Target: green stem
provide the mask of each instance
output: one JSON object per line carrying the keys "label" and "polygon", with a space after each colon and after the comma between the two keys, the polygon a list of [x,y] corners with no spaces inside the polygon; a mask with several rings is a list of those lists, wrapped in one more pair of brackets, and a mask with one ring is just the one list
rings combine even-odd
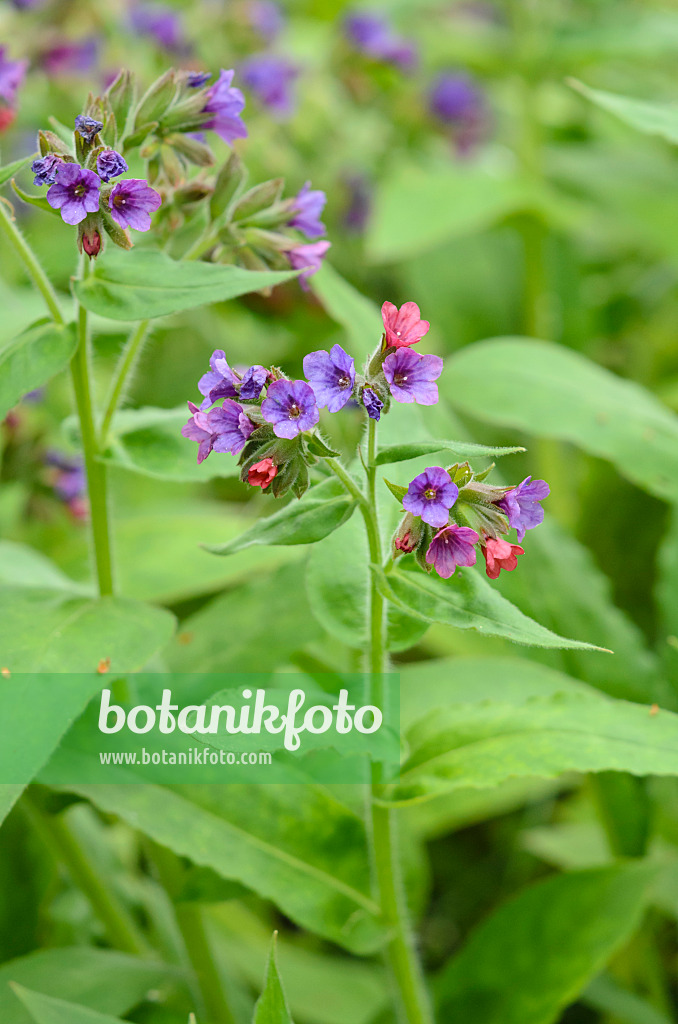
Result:
{"label": "green stem", "polygon": [[152,951],[129,911],[111,888],[105,884],[99,873],[97,864],[85,849],[62,813],[57,815],[52,815],[42,810],[34,799],[27,793],[24,798],[23,806],[32,825],[65,868],[75,884],[83,891],[97,916],[104,926],[109,940],[116,949],[138,956],[148,956]]}
{"label": "green stem", "polygon": [[148,330],[149,320],[143,320],[134,329],[125,345],[115,372],[99,433],[99,446],[101,451],[105,451],[113,417],[122,398],[127,381],[135,365]]}
{"label": "green stem", "polygon": [[0,224],[7,237],[24,264],[33,282],[42,295],[53,319],[60,324],[65,323],[59,304],[56,292],[35,255],[8,212],[4,202],[0,200]]}
{"label": "green stem", "polygon": [[185,903],[177,906],[176,911],[178,923],[183,936],[192,965],[198,979],[206,1017],[213,1024],[237,1024],[236,1019],[227,1001],[218,967],[215,962],[211,945],[205,927],[203,907],[199,904]]}
{"label": "green stem", "polygon": [[89,346],[89,323],[87,310],[78,304],[77,328],[78,336],[78,346],[71,362],[71,374],[80,426],[90,507],[91,530],[99,592],[101,597],[113,594],[113,582],[106,466],[98,460],[99,452],[92,400]]}

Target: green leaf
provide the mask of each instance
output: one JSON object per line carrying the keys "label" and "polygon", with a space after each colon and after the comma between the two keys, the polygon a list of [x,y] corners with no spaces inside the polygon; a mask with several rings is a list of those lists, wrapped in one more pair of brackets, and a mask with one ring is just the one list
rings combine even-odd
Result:
{"label": "green leaf", "polygon": [[17,984],[12,984],[11,988],[27,1009],[36,1024],[125,1024],[119,1018],[110,1016],[74,1003],[42,994],[23,987]]}
{"label": "green leaf", "polygon": [[144,960],[109,950],[81,946],[45,949],[0,965],[0,1018],[4,1024],[32,1024],[32,1018],[9,986],[10,982],[18,983],[32,989],[37,989],[56,997],[79,1003],[105,1014],[122,1015],[142,1001],[148,992],[179,973],[175,967]]}
{"label": "green leaf", "polygon": [[311,435],[307,442],[307,446],[310,453],[319,457],[326,458],[335,458],[340,457],[340,453],[328,447],[321,438],[316,435]]}
{"label": "green leaf", "polygon": [[55,565],[47,556],[27,545],[5,540],[0,542],[0,584],[16,585],[19,580],[22,588],[32,587],[52,589],[90,595],[94,592],[91,587],[72,580]]}
{"label": "green leaf", "polygon": [[651,1003],[621,986],[611,975],[602,974],[593,980],[582,995],[583,1002],[607,1016],[613,1018],[621,1024],[672,1024],[671,1019],[656,1009]]}
{"label": "green leaf", "polygon": [[678,501],[678,417],[638,384],[618,377],[575,352],[554,344],[522,338],[502,338],[488,340],[466,347],[448,360],[446,396],[454,407],[478,419],[528,431],[536,435],[565,440],[579,445],[583,450],[611,461],[622,475],[651,493],[667,500]]}
{"label": "green leaf", "polygon": [[528,888],[498,909],[478,927],[462,950],[445,969],[438,983],[439,1020],[460,1020],[467,1024],[553,1024],[632,934],[643,911],[655,869],[641,863],[555,876]]}
{"label": "green leaf", "polygon": [[9,813],[24,789],[24,786],[20,784],[0,784],[0,825]]}
{"label": "green leaf", "polygon": [[3,662],[12,672],[95,672],[102,659],[110,658],[111,672],[124,672],[137,670],[170,641],[174,627],[174,617],[167,611],[122,598],[107,597],[97,600],[74,596],[72,592],[37,587],[1,586],[0,591],[0,647]]}
{"label": "green leaf", "polygon": [[293,1024],[287,1004],[277,964],[276,942],[277,932],[273,936],[266,972],[266,978],[265,987],[256,1005],[252,1024]]}
{"label": "green leaf", "polygon": [[294,501],[267,517],[259,520],[239,537],[223,545],[206,545],[206,550],[218,555],[230,555],[251,546],[260,545],[288,545],[311,544],[323,539],[336,530],[352,516],[358,502],[344,493],[328,498],[326,484],[307,492],[301,501]]}
{"label": "green leaf", "polygon": [[393,792],[397,801],[425,798],[465,786],[490,788],[512,777],[552,778],[568,771],[592,772],[625,771],[638,775],[678,775],[678,716],[663,709],[653,716],[649,706],[611,699],[602,695],[568,691],[529,698],[521,704],[492,703],[455,705],[436,709],[412,727],[407,736],[411,754],[401,771],[400,780]]}
{"label": "green leaf", "polygon": [[107,813],[115,814],[135,828],[198,865],[209,867],[224,877],[243,883],[262,897],[273,901],[288,917],[308,929],[358,953],[372,953],[384,939],[378,920],[379,909],[369,893],[370,871],[363,820],[335,800],[323,787],[309,785],[229,786],[188,786],[121,785],[72,785],[67,788],[85,796]]}
{"label": "green leaf", "polygon": [[398,503],[402,506],[402,501],[408,492],[408,487],[407,487],[393,483],[384,477],[383,480],[389,490]]}
{"label": "green leaf", "polygon": [[212,264],[198,261],[178,262],[161,252],[150,250],[116,251],[111,247],[97,263],[94,273],[84,280],[75,282],[74,289],[78,300],[90,311],[111,319],[128,321],[154,318],[212,303],[224,301],[280,284],[296,277],[297,271],[252,271],[233,266]]}
{"label": "green leaf", "polygon": [[462,629],[474,629],[485,635],[505,637],[515,643],[548,648],[572,648],[590,650],[603,650],[587,643],[561,637],[529,618],[503,597],[473,569],[457,572],[451,580],[445,581],[418,571],[407,572],[393,571],[386,576],[379,567],[372,566],[373,570],[384,596],[402,610],[430,622],[439,622]]}
{"label": "green leaf", "polygon": [[0,187],[16,175],[28,162],[34,160],[37,154],[32,155],[15,161],[0,168]]}
{"label": "green leaf", "polygon": [[59,217],[59,211],[50,206],[44,194],[30,194],[25,191],[12,179],[11,186],[16,195],[27,204],[35,207],[43,211]]}
{"label": "green leaf", "polygon": [[384,328],[379,308],[340,275],[331,265],[324,261],[320,271],[310,279],[312,289],[330,317],[344,328],[348,336],[349,353],[359,362],[372,354],[379,344]]}
{"label": "green leaf", "polygon": [[524,452],[526,448],[518,447],[490,447],[470,442],[454,441],[416,441],[416,442],[388,445],[380,449],[375,460],[375,465],[382,465],[406,461],[437,452],[449,452],[456,458],[463,459],[493,457],[509,454]]}
{"label": "green leaf", "polygon": [[628,125],[646,134],[659,136],[674,144],[678,144],[678,108],[666,106],[592,88],[574,79],[569,79],[568,84],[574,89],[597,106],[616,116]]}
{"label": "green leaf", "polygon": [[8,342],[0,343],[0,420],[27,393],[43,385],[52,377],[68,366],[77,344],[74,325],[61,326],[51,321],[36,323]]}

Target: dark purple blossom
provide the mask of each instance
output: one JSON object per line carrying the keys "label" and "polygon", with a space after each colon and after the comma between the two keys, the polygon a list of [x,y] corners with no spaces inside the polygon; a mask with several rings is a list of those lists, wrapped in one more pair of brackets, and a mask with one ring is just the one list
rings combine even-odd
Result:
{"label": "dark purple blossom", "polygon": [[28,61],[24,59],[13,61],[6,56],[6,47],[0,47],[0,97],[8,106],[14,107],[18,90],[22,84],[28,67]]}
{"label": "dark purple blossom", "polygon": [[435,79],[429,94],[429,105],[432,112],[441,122],[455,127],[455,140],[460,153],[467,153],[479,140],[482,134],[485,120],[485,106],[483,94],[468,76],[457,73],[443,72]]}
{"label": "dark purple blossom", "polygon": [[318,238],[326,233],[326,228],[320,218],[327,201],[325,192],[321,190],[310,190],[310,181],[307,181],[294,200],[295,212],[293,217],[287,224],[297,229],[311,239]]}
{"label": "dark purple blossom", "polygon": [[247,369],[243,376],[239,394],[241,399],[250,401],[258,399],[268,379],[269,373],[267,369],[260,365],[253,365]]}
{"label": "dark purple blossom", "polygon": [[51,482],[55,492],[60,499],[67,503],[75,499],[83,496],[86,490],[86,478],[83,460],[77,456],[70,457],[56,451],[49,451],[45,457],[45,463],[55,471]]}
{"label": "dark purple blossom", "polygon": [[303,271],[300,276],[302,287],[308,288],[304,281],[320,269],[323,259],[331,245],[330,241],[322,241],[298,246],[286,253],[292,268]]}
{"label": "dark purple blossom", "polygon": [[543,501],[550,493],[549,485],[544,480],[533,480],[529,475],[515,488],[511,490],[501,499],[497,502],[497,506],[508,516],[510,526],[516,529],[518,541],[522,542],[527,530],[532,529],[540,525],[544,518],[544,511],[539,502]]}
{"label": "dark purple blossom", "polygon": [[266,41],[271,42],[280,34],[284,24],[283,14],[278,4],[269,0],[250,0],[247,10],[247,15],[251,25]]}
{"label": "dark purple blossom", "polygon": [[345,21],[345,31],[348,38],[356,48],[372,59],[392,64],[407,72],[416,66],[418,57],[414,44],[396,33],[387,19],[379,13],[365,11],[349,14]]}
{"label": "dark purple blossom", "polygon": [[139,231],[148,231],[151,226],[151,219],[150,214],[158,209],[162,202],[161,196],[142,179],[125,179],[115,185],[110,194],[109,201],[109,206],[113,220],[123,229],[129,227]]}
{"label": "dark purple blossom", "polygon": [[34,185],[38,186],[51,185],[55,183],[58,171],[63,161],[61,157],[55,153],[48,153],[44,157],[34,160],[31,165],[31,169],[34,174]]}
{"label": "dark purple blossom", "polygon": [[78,164],[64,162],[58,169],[56,182],[52,184],[47,193],[47,201],[52,208],[60,210],[63,221],[70,225],[77,225],[90,213],[98,212],[99,206],[99,190],[101,183],[99,176],[91,170],[81,168]]}
{"label": "dark purple blossom", "polygon": [[157,5],[139,5],[132,9],[130,17],[131,26],[136,32],[153,38],[158,45],[171,52],[186,52],[187,46],[181,20],[177,13],[171,9]]}
{"label": "dark purple blossom", "polygon": [[305,356],[303,362],[304,372],[312,387],[320,408],[327,407],[330,413],[335,413],[344,407],[351,398],[355,381],[355,370],[354,361],[339,344],[335,344],[329,353],[323,350],[313,352]]}
{"label": "dark purple blossom", "polygon": [[435,382],[443,371],[443,360],[435,355],[421,355],[403,346],[387,356],[383,364],[383,370],[393,398],[398,402],[407,404],[414,403],[429,406],[438,403],[438,388]]}
{"label": "dark purple blossom", "polygon": [[440,467],[433,467],[427,469],[410,483],[407,494],[403,497],[403,507],[414,515],[422,518],[424,522],[435,528],[439,529],[447,525],[449,517],[449,510],[454,504],[458,495],[458,488],[446,471]]}
{"label": "dark purple blossom", "polygon": [[254,94],[260,102],[266,106],[277,119],[283,120],[289,118],[294,113],[295,99],[291,86],[299,74],[299,68],[287,58],[273,54],[262,53],[253,56],[242,66],[242,78],[244,83]]}
{"label": "dark purple blossom", "polygon": [[181,431],[182,436],[199,443],[197,460],[199,465],[213,451],[237,455],[244,447],[249,437],[257,426],[247,417],[240,406],[230,399],[226,399],[221,407],[214,408],[207,413],[201,412],[192,402],[188,403],[192,415]]}
{"label": "dark purple blossom", "polygon": [[97,171],[104,182],[108,182],[113,178],[117,177],[124,173],[128,170],[128,165],[124,158],[116,151],[112,149],[107,149],[100,153],[97,158]]}
{"label": "dark purple blossom", "polygon": [[437,573],[441,578],[448,579],[453,575],[457,566],[471,566],[475,564],[477,556],[475,546],[480,540],[479,535],[472,529],[452,524],[439,530],[433,538],[426,553],[426,562],[434,567]]}
{"label": "dark purple blossom", "polygon": [[189,88],[201,88],[207,84],[212,76],[211,72],[190,72],[185,80]]}
{"label": "dark purple blossom", "polygon": [[319,412],[314,392],[308,383],[301,381],[277,380],[269,386],[266,397],[261,406],[262,413],[267,422],[271,423],[276,436],[291,439],[303,431],[311,429],[319,421]]}
{"label": "dark purple blossom", "polygon": [[204,398],[199,411],[204,411],[220,399],[238,397],[238,391],[236,385],[240,383],[240,378],[230,367],[227,361],[223,350],[215,350],[210,358],[210,364],[211,370],[203,375],[198,383],[198,389]]}
{"label": "dark purple blossom", "polygon": [[381,399],[371,387],[367,386],[363,388],[362,395],[363,404],[370,418],[379,421],[384,404]]}
{"label": "dark purple blossom", "polygon": [[41,54],[40,62],[47,75],[53,77],[58,77],[63,75],[86,74],[94,70],[98,62],[98,56],[99,44],[97,38],[91,37],[80,41],[64,40],[53,45]]}
{"label": "dark purple blossom", "polygon": [[247,129],[240,116],[245,106],[245,99],[241,90],[231,85],[235,71],[222,69],[218,81],[208,89],[207,102],[203,111],[214,115],[212,119],[204,124],[202,128],[214,130],[227,144],[231,145],[235,139],[247,137]]}
{"label": "dark purple blossom", "polygon": [[75,119],[75,129],[86,142],[91,143],[95,137],[104,127],[103,123],[86,115],[78,115]]}

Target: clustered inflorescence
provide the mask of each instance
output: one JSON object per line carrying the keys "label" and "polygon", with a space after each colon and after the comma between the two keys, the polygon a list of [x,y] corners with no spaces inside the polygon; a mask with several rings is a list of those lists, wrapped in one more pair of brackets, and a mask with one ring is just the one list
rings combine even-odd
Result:
{"label": "clustered inflorescence", "polygon": [[[308,354],[302,362],[307,380],[289,380],[278,367],[252,366],[240,373],[230,367],[222,350],[213,352],[209,370],[197,384],[203,399],[199,407],[189,401],[191,417],[182,430],[183,436],[198,443],[198,464],[214,451],[239,456],[242,481],[278,496],[290,490],[300,498],[309,484],[308,468],[320,458],[336,457],[315,431],[322,407],[335,414],[351,403],[363,405],[368,417],[376,420],[389,411],[391,401],[431,406],[438,401],[437,381],[444,366],[440,356],[419,354],[411,349],[430,330],[413,301],[399,308],[387,301],[382,308],[384,331],[381,343],[361,375],[356,372],[354,360],[340,345]],[[430,467],[413,479],[408,488],[388,485],[406,513],[393,539],[393,558],[412,553],[427,573],[433,568],[444,579],[453,575],[457,567],[475,565],[478,546],[485,558],[487,575],[496,580],[501,570],[515,570],[526,532],[540,524],[545,516],[540,502],[550,494],[546,482],[528,477],[517,486],[501,487],[485,483],[489,470],[476,474],[466,462],[448,467]],[[516,529],[517,545],[506,539],[511,529]]]}

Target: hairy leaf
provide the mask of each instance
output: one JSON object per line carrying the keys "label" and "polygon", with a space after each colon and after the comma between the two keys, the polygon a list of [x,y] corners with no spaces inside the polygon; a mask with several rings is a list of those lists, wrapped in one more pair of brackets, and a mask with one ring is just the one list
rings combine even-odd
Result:
{"label": "hairy leaf", "polygon": [[448,452],[455,458],[464,459],[494,457],[526,451],[521,447],[490,447],[470,442],[456,441],[416,441],[408,443],[388,445],[380,449],[375,460],[375,465],[389,464],[414,459],[422,456],[439,452]]}
{"label": "hairy leaf", "polygon": [[27,393],[43,385],[52,377],[67,367],[76,348],[77,342],[73,325],[60,325],[50,321],[39,321],[8,342],[0,343],[0,420]]}

